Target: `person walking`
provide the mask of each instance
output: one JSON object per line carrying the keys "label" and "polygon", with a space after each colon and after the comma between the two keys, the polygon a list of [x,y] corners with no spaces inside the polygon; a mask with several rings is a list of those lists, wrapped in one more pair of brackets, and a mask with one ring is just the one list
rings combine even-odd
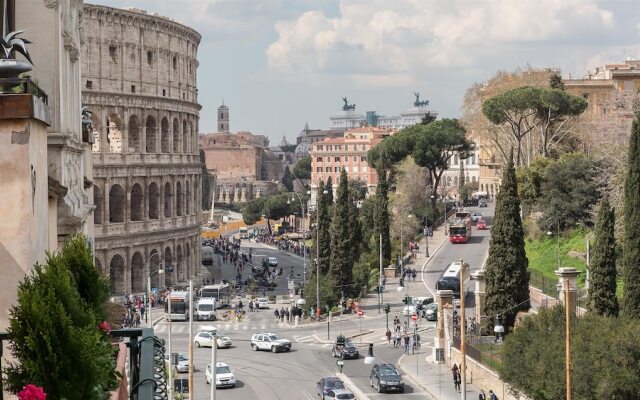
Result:
{"label": "person walking", "polygon": [[409,354],[410,336],[407,334],[405,334],[404,337],[404,354]]}
{"label": "person walking", "polygon": [[489,390],[489,399],[492,400],[498,400],[497,396],[495,394],[492,390]]}
{"label": "person walking", "polygon": [[275,309],[274,314],[275,318],[275,322],[278,323],[280,319],[279,313],[278,309]]}
{"label": "person walking", "polygon": [[452,369],[452,375],[454,386],[455,389],[458,390],[457,381],[457,377],[459,373],[459,369],[457,365],[454,362]]}
{"label": "person walking", "polygon": [[479,396],[479,400],[486,400],[486,395],[483,389],[481,389]]}
{"label": "person walking", "polygon": [[392,334],[390,330],[388,328],[386,332],[386,336],[388,343],[388,347],[391,347],[391,340]]}
{"label": "person walking", "polygon": [[461,375],[459,370],[457,370],[454,374],[454,387],[460,394],[461,390]]}

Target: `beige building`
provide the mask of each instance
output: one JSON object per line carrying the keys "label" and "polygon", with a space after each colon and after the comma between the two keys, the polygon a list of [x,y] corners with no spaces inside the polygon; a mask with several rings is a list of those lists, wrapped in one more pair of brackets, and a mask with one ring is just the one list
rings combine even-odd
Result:
{"label": "beige building", "polygon": [[[95,253],[97,267],[110,277],[112,293],[138,293],[146,290],[147,277],[151,272],[151,287],[162,287],[185,283],[201,275],[200,233],[202,220],[201,207],[201,170],[198,147],[198,122],[200,106],[197,102],[196,70],[198,66],[197,51],[201,36],[193,29],[166,18],[135,9],[122,10],[101,6],[85,4],[83,11],[82,92],[83,104],[93,112],[95,142],[93,146],[95,212],[94,217],[96,242]],[[157,274],[161,262],[166,269],[164,274]]]}

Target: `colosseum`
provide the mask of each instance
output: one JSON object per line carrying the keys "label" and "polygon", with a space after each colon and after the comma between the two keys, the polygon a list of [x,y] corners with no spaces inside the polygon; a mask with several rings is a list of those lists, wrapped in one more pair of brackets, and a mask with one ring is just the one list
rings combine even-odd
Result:
{"label": "colosseum", "polygon": [[150,273],[152,289],[185,284],[190,279],[199,279],[202,275],[200,244],[201,218],[201,170],[198,145],[198,123],[200,106],[197,101],[196,70],[198,66],[197,49],[201,36],[195,30],[166,18],[135,9],[121,9],[85,4],[82,19],[82,102],[92,113],[94,132],[93,154],[95,210],[94,214],[96,267],[109,277],[113,294],[145,292]]}

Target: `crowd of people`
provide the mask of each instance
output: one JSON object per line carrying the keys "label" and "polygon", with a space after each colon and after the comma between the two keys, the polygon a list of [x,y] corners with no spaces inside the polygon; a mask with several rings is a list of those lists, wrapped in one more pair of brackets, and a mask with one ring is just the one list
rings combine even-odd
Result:
{"label": "crowd of people", "polygon": [[393,332],[389,329],[387,329],[386,336],[388,343],[388,347],[398,348],[403,347],[405,354],[409,354],[410,351],[414,352],[420,348],[420,334],[409,332],[409,327],[406,321],[401,323],[399,318],[395,315],[393,322]]}
{"label": "crowd of people", "polygon": [[[461,372],[461,367],[454,363],[451,370],[452,371],[454,388],[457,392],[461,393],[462,389],[461,388],[462,381]],[[478,398],[480,400],[499,400],[493,391],[494,390],[489,390],[489,395],[488,399],[483,389],[481,389]]]}
{"label": "crowd of people", "polygon": [[302,308],[295,305],[291,308],[287,307],[286,310],[283,306],[279,311],[277,308],[274,311],[275,322],[286,322],[290,323],[294,322],[296,317],[303,318],[304,312]]}

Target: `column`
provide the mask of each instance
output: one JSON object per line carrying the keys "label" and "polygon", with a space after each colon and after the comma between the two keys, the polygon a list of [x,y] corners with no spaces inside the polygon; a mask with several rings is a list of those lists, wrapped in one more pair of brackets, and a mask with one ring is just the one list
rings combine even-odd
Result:
{"label": "column", "polygon": [[474,293],[475,297],[475,318],[478,324],[482,320],[483,314],[483,310],[486,298],[486,291],[485,270],[479,270],[472,273],[470,279],[474,281],[475,283]]}
{"label": "column", "polygon": [[434,339],[434,347],[433,360],[437,363],[444,362],[445,360],[446,337],[445,332],[445,309],[453,307],[453,291],[449,290],[438,290],[436,294],[436,299],[438,303],[438,316],[436,332]]}
{"label": "column", "polygon": [[[560,301],[567,306],[572,313],[575,314],[577,306],[577,279],[579,272],[577,269],[568,267],[563,267],[553,271],[559,278],[558,288]],[[565,304],[565,294],[568,289],[568,305]]]}

